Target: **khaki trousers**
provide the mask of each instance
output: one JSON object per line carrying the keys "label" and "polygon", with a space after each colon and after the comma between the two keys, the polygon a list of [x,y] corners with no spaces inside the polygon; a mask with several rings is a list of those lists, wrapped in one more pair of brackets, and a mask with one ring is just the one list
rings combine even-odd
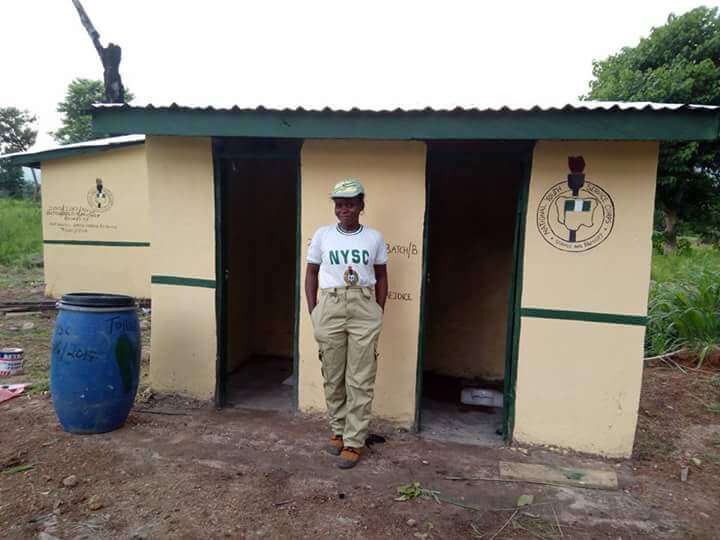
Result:
{"label": "khaki trousers", "polygon": [[318,343],[324,381],[324,390],[331,430],[334,434],[343,436],[345,446],[358,448],[364,446],[368,432],[377,366],[376,348],[382,325],[383,311],[376,301],[374,289],[366,287],[320,289],[320,300],[311,315],[315,338]]}

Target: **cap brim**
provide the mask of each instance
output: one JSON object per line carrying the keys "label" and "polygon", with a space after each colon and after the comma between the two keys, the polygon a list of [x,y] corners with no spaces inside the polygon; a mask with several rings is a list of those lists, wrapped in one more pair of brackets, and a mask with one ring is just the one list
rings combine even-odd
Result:
{"label": "cap brim", "polygon": [[346,193],[339,194],[331,193],[329,197],[333,199],[338,198],[354,198],[364,194],[361,192],[359,193],[350,194]]}

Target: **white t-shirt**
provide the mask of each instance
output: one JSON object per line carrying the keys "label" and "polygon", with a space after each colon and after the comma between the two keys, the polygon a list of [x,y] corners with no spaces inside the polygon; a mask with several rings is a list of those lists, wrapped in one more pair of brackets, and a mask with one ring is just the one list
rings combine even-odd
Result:
{"label": "white t-shirt", "polygon": [[373,287],[376,282],[374,270],[374,265],[380,265],[387,264],[388,257],[386,244],[380,232],[371,228],[361,225],[359,230],[352,233],[346,233],[341,230],[338,225],[329,225],[319,228],[313,236],[307,256],[307,262],[320,265],[319,278],[319,288],[345,287],[351,285],[358,285],[362,287]]}

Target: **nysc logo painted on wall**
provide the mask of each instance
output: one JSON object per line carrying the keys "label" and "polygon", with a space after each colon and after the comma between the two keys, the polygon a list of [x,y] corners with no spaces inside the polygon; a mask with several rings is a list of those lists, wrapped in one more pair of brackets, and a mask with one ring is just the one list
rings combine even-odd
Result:
{"label": "nysc logo painted on wall", "polygon": [[109,210],[112,208],[114,200],[112,192],[108,189],[104,187],[102,179],[97,178],[95,188],[88,191],[87,196],[88,204],[90,208],[99,212],[104,212]]}
{"label": "nysc logo painted on wall", "polygon": [[557,249],[570,252],[583,252],[595,248],[607,239],[612,231],[615,218],[615,208],[611,197],[606,191],[597,185],[585,180],[585,162],[582,156],[568,158],[570,172],[567,176],[567,181],[555,184],[543,196],[537,211],[537,227],[544,240]]}

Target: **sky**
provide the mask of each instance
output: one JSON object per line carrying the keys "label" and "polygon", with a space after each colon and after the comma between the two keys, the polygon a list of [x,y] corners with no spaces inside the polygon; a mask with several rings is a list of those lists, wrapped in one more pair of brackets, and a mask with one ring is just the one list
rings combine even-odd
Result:
{"label": "sky", "polygon": [[[352,2],[335,1],[143,0],[81,0],[105,45],[110,41],[122,46],[121,76],[138,103],[286,107],[447,107],[523,103],[556,103],[573,101],[588,90],[593,60],[603,59],[626,46],[633,46],[655,26],[663,25],[669,13],[681,14],[702,4],[696,1],[672,0],[539,1],[367,0]],[[103,79],[101,62],[70,0],[0,0],[2,76],[0,83],[0,106],[17,106],[38,116],[38,148],[54,144],[48,132],[60,126],[60,115],[54,110],[74,77]],[[703,5],[719,6],[720,0]]]}

